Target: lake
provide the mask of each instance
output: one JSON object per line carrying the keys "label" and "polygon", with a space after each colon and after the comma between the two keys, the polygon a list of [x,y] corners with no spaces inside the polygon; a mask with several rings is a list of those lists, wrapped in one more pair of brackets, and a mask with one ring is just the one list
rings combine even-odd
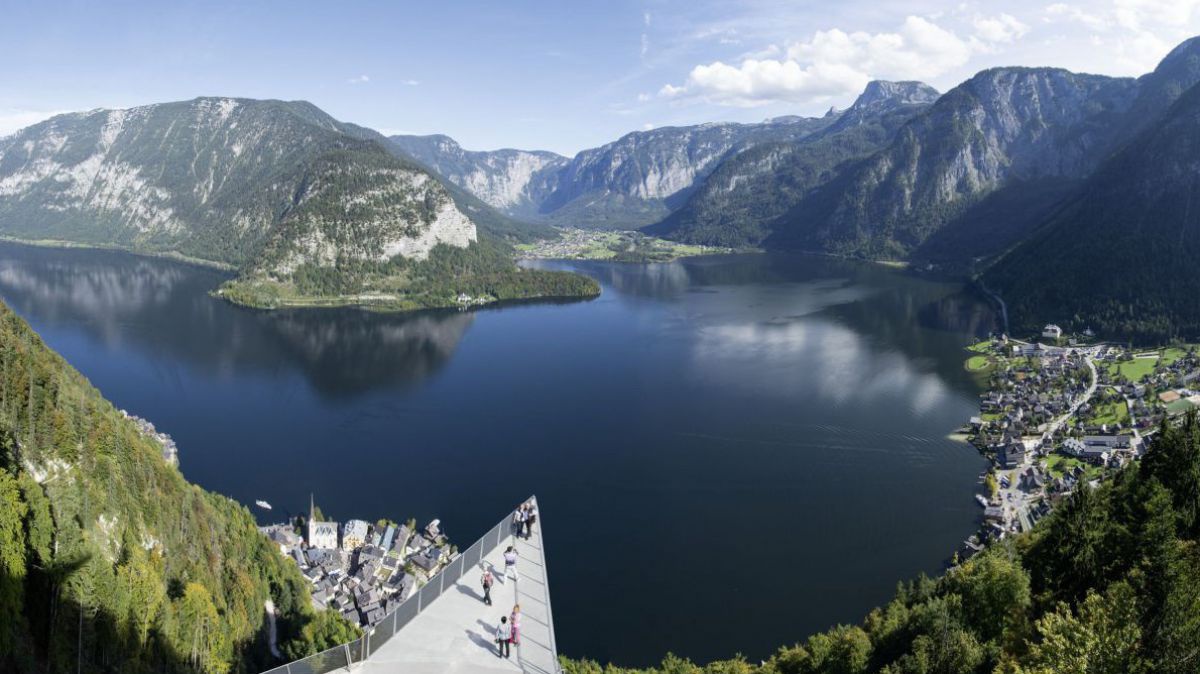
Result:
{"label": "lake", "polygon": [[226,276],[210,269],[109,251],[45,249],[0,244],[0,295],[117,406],[149,419],[178,442],[182,472],[191,480],[249,505],[262,498],[276,506],[263,522],[308,509],[309,493],[332,519],[440,519],[452,540],[464,548],[531,493],[541,502],[559,652],[630,665],[650,665],[668,651],[702,661],[742,654],[755,660],[837,622],[859,622],[870,608],[889,599],[898,580],[938,571],[982,515],[972,496],[985,463],[969,445],[947,438],[977,410],[979,386],[963,368],[964,346],[993,329],[993,313],[955,285],[922,280],[884,267],[812,256],[763,254],[698,258],[667,264],[539,263],[592,275],[602,283],[603,296],[587,302],[527,304],[475,311],[385,315],[356,310],[258,311],[235,307],[206,295]]}

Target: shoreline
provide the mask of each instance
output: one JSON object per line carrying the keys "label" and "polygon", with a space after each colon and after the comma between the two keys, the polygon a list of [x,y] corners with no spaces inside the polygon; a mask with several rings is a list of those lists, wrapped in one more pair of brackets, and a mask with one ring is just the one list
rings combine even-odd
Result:
{"label": "shoreline", "polygon": [[207,292],[209,296],[238,307],[260,311],[270,311],[294,309],[311,310],[356,309],[382,314],[403,314],[425,312],[438,312],[480,310],[525,304],[563,304],[595,300],[602,292],[588,295],[551,295],[522,298],[494,299],[464,303],[456,302],[436,305],[394,306],[388,303],[398,300],[365,300],[348,297],[313,298],[309,300],[294,298],[272,305],[238,301],[222,293],[220,287]]}
{"label": "shoreline", "polygon": [[232,264],[198,258],[171,251],[150,251],[114,244],[86,243],[55,239],[27,239],[5,235],[0,235],[0,242],[28,246],[36,248],[97,250],[126,253],[142,257],[170,260],[195,266],[229,272],[237,272],[237,267]]}
{"label": "shoreline", "polygon": [[[472,298],[469,302],[449,301],[437,304],[418,304],[406,305],[403,297],[367,297],[368,293],[352,296],[288,298],[275,303],[257,303],[237,300],[225,292],[226,284],[237,279],[232,278],[205,293],[211,297],[239,307],[264,311],[283,309],[330,309],[353,308],[384,314],[394,314],[430,311],[463,310],[539,302],[562,303],[591,300],[601,296],[601,291],[597,282],[595,293],[579,295],[548,295],[518,298]],[[231,264],[198,258],[171,251],[149,251],[121,245],[77,242],[58,239],[27,239],[0,234],[0,243],[44,249],[91,250],[123,253],[139,257],[167,260],[201,268],[236,274],[239,268]]]}
{"label": "shoreline", "polygon": [[597,261],[636,264],[670,263],[685,258],[751,252],[765,252],[760,249],[746,249],[685,243],[646,234],[638,230],[614,229],[592,229],[576,227],[555,227],[559,238],[535,243],[517,244],[514,248],[518,260],[544,260]]}

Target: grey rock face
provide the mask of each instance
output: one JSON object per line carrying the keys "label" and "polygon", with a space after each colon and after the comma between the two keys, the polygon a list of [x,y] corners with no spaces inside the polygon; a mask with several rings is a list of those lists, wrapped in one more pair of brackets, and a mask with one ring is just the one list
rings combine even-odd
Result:
{"label": "grey rock face", "polygon": [[339,122],[308,103],[225,98],[200,99],[120,110],[102,110],[58,116],[0,141],[0,231],[22,238],[65,240],[179,254],[241,266],[258,256],[269,239],[277,248],[287,233],[303,229],[311,239],[289,243],[292,263],[327,261],[342,254],[376,260],[393,253],[419,257],[427,254],[430,241],[462,245],[475,237],[474,225],[455,209],[441,184],[418,166],[393,157],[369,130]]}

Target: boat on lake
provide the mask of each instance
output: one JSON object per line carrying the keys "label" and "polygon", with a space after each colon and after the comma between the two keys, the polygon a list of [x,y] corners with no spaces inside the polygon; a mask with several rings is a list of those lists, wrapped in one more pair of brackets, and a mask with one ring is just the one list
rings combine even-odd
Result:
{"label": "boat on lake", "polygon": [[264,500],[256,500],[255,503],[257,506],[266,510],[271,510],[272,508],[271,504]]}

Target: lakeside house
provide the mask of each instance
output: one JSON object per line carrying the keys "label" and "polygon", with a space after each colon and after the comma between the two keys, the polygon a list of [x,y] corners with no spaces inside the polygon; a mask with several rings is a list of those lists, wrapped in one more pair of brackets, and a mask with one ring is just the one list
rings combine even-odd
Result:
{"label": "lakeside house", "polygon": [[1042,337],[1049,339],[1057,340],[1061,338],[1063,334],[1063,329],[1055,324],[1047,324],[1042,331]]}
{"label": "lakeside house", "polygon": [[368,537],[369,529],[367,522],[358,519],[354,519],[346,522],[343,528],[342,535],[342,549],[348,551],[356,550],[364,545]]}
{"label": "lakeside house", "polygon": [[1004,445],[998,457],[1001,466],[1005,468],[1014,468],[1024,462],[1026,454],[1026,447],[1021,441],[1013,440]]}
{"label": "lakeside house", "polygon": [[260,531],[266,535],[272,542],[279,546],[281,553],[287,555],[288,551],[298,547],[302,539],[294,530],[290,525],[272,525],[267,527],[260,527]]}
{"label": "lakeside house", "polygon": [[379,544],[382,549],[386,551],[391,549],[392,544],[396,531],[396,527],[389,525],[386,529],[382,538]]}

